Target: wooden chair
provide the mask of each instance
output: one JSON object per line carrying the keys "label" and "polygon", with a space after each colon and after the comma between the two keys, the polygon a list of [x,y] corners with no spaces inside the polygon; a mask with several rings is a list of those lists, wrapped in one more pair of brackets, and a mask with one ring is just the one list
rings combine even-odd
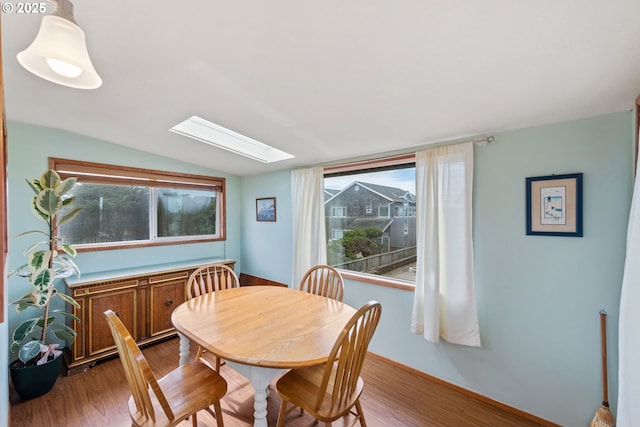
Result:
{"label": "wooden chair", "polygon": [[340,301],[342,301],[344,293],[344,282],[342,276],[339,271],[332,267],[327,265],[318,265],[309,269],[305,274],[300,284],[300,290],[334,299]]}
{"label": "wooden chair", "polygon": [[[240,283],[237,276],[232,268],[224,264],[211,264],[197,268],[188,279],[186,287],[187,298],[190,299],[197,296],[213,292],[220,290],[239,287]],[[220,371],[221,361],[219,357],[209,354],[202,347],[198,346],[195,360],[204,362],[215,369],[218,373]]]}
{"label": "wooden chair", "polygon": [[350,413],[356,416],[350,426],[352,426],[359,420],[361,426],[367,427],[359,398],[365,385],[360,374],[369,343],[376,329],[381,313],[381,304],[372,300],[359,309],[351,318],[336,341],[326,364],[307,368],[292,369],[276,382],[276,391],[282,400],[278,416],[277,427],[283,427],[286,414],[296,407],[300,408],[301,412],[306,411],[317,420],[330,427],[332,422]]}
{"label": "wooden chair", "polygon": [[224,264],[210,264],[196,269],[189,277],[186,285],[187,291],[187,296],[189,299],[200,295],[213,292],[219,290],[233,288],[239,286],[239,279],[232,268]]}
{"label": "wooden chair", "polygon": [[[174,426],[192,416],[192,426],[197,427],[196,413],[201,410],[205,410],[215,416],[218,427],[223,427],[223,421],[220,400],[227,392],[227,383],[219,374],[203,363],[193,362],[178,367],[160,379],[156,378],[142,353],[129,332],[113,310],[108,310],[104,312],[115,342],[132,394],[128,403],[132,426]],[[215,415],[209,408],[214,405]],[[150,388],[153,393],[149,393]]]}

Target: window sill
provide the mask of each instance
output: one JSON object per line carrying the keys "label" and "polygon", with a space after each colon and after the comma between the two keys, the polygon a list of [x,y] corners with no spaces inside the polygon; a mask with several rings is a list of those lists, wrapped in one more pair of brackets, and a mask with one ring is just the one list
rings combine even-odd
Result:
{"label": "window sill", "polygon": [[355,272],[348,270],[339,269],[340,273],[344,279],[347,279],[382,286],[404,290],[414,292],[415,290],[415,284],[408,281],[364,273]]}

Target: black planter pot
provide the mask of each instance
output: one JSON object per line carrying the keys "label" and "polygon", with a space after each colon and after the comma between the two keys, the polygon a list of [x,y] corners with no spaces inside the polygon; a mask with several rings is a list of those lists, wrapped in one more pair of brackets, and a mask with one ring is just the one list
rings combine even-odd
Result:
{"label": "black planter pot", "polygon": [[24,368],[19,360],[12,362],[9,367],[12,382],[16,391],[23,400],[33,399],[50,391],[55,384],[60,374],[62,366],[63,356],[61,355],[43,364],[25,367]]}

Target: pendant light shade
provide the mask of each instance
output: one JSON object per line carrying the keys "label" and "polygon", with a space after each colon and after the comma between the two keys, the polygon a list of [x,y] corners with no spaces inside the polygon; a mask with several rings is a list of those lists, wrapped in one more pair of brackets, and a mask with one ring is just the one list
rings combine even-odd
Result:
{"label": "pendant light shade", "polygon": [[101,86],[102,80],[93,67],[87,50],[84,31],[76,24],[73,18],[73,5],[67,0],[59,0],[58,9],[54,14],[43,17],[39,31],[33,43],[26,49],[17,54],[18,61],[25,69],[42,78],[61,85],[83,89],[94,89]]}

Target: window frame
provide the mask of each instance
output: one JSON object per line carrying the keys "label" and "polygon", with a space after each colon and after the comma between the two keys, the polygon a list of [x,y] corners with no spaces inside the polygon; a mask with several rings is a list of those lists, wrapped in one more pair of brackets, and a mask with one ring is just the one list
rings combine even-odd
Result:
{"label": "window frame", "polygon": [[[144,247],[220,241],[226,240],[226,179],[218,177],[165,171],[125,166],[49,157],[49,168],[57,171],[63,180],[69,177],[78,177],[78,182],[95,184],[139,186],[143,186],[151,188],[169,188],[199,190],[211,190],[216,191],[216,206],[217,216],[216,221],[218,229],[217,235],[197,236],[164,237],[146,240],[138,240],[125,242],[73,245],[78,252],[82,252]],[[152,222],[157,221],[157,209],[152,202],[149,208],[149,214],[153,215]]]}
{"label": "window frame", "polygon": [[[347,208],[342,206],[335,206],[331,208],[331,213],[332,213],[331,217],[338,218],[346,218],[347,216]],[[339,210],[340,214],[337,214]]]}
{"label": "window frame", "polygon": [[[368,170],[373,170],[394,169],[399,166],[413,164],[415,167],[415,153],[407,153],[380,158],[326,166],[324,168],[324,177],[335,175],[364,172]],[[360,282],[414,292],[415,292],[415,283],[410,281],[386,276],[377,275],[338,268],[343,278]]]}

